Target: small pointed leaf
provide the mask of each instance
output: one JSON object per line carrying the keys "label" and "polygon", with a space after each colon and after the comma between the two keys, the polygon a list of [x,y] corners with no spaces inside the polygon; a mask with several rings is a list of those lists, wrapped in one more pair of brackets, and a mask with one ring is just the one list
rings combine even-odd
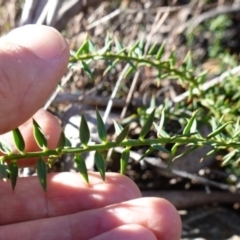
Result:
{"label": "small pointed leaf", "polygon": [[85,161],[81,155],[77,154],[76,154],[74,158],[74,160],[77,166],[78,171],[80,172],[86,182],[89,183],[88,175]]}
{"label": "small pointed leaf", "polygon": [[152,147],[152,148],[159,151],[166,153],[171,154],[171,152],[162,146],[157,144],[154,144],[150,146]]}
{"label": "small pointed leaf", "polygon": [[115,45],[117,52],[119,52],[123,50],[121,49],[125,49],[124,48],[117,38],[115,38]]}
{"label": "small pointed leaf", "polygon": [[39,158],[38,162],[37,163],[37,167],[36,165],[37,169],[38,177],[41,185],[45,192],[46,192],[47,188],[47,166],[45,162],[42,158]]}
{"label": "small pointed leaf", "polygon": [[123,128],[119,123],[113,120],[115,130],[115,134],[118,135],[122,132]]}
{"label": "small pointed leaf", "polygon": [[127,125],[120,133],[116,138],[116,140],[115,140],[118,144],[122,142],[122,140],[123,142],[125,138],[126,139],[128,135],[130,125]]}
{"label": "small pointed leaf", "polygon": [[8,177],[8,166],[6,162],[1,160],[0,163],[0,179],[7,179]]}
{"label": "small pointed leaf", "polygon": [[18,166],[16,161],[11,161],[11,163],[10,163],[8,168],[9,172],[10,180],[11,180],[12,190],[14,191],[16,184],[18,176]]}
{"label": "small pointed leaf", "polygon": [[154,120],[155,110],[155,108],[150,114],[142,128],[139,136],[140,139],[144,139],[144,138],[148,133],[150,130]]}
{"label": "small pointed leaf", "polygon": [[43,149],[43,148],[47,148],[47,141],[45,136],[41,128],[35,120],[33,118],[33,132],[35,140],[39,147]]}
{"label": "small pointed leaf", "polygon": [[81,47],[77,50],[76,57],[78,57],[83,54],[85,54],[89,52],[89,49],[88,40],[84,40],[86,41],[80,46]]}
{"label": "small pointed leaf", "polygon": [[101,116],[99,112],[98,111],[97,109],[96,111],[97,123],[97,127],[99,138],[104,142],[106,141],[107,137],[107,133],[105,125]]}
{"label": "small pointed leaf", "polygon": [[186,134],[191,133],[196,131],[196,120],[195,122],[197,111],[195,111],[192,115],[190,119],[189,118],[188,122],[185,127],[183,131],[183,134]]}
{"label": "small pointed leaf", "polygon": [[125,174],[127,167],[128,159],[129,161],[130,149],[128,148],[126,148],[122,153],[120,161],[120,172],[121,174]]}
{"label": "small pointed leaf", "polygon": [[66,143],[66,139],[65,135],[63,131],[61,131],[59,139],[57,146],[57,148],[64,148],[64,147]]}
{"label": "small pointed leaf", "polygon": [[217,135],[222,132],[224,128],[227,128],[225,127],[231,123],[232,122],[228,122],[219,127],[214,131],[209,134],[208,133],[207,139],[211,138]]}
{"label": "small pointed leaf", "polygon": [[25,148],[25,143],[21,133],[19,129],[18,128],[13,130],[12,131],[14,143],[18,151],[23,152],[24,152]]}
{"label": "small pointed leaf", "polygon": [[102,156],[98,151],[96,151],[94,157],[95,163],[98,170],[99,171],[103,181],[105,181],[105,171],[106,167],[105,165],[105,161]]}
{"label": "small pointed leaf", "polygon": [[10,145],[2,139],[0,137],[0,151],[4,154],[8,154],[12,152],[12,149]]}
{"label": "small pointed leaf", "polygon": [[160,60],[165,50],[165,44],[163,43],[159,49],[156,55],[156,60]]}
{"label": "small pointed leaf", "polygon": [[86,120],[83,114],[81,118],[80,129],[79,128],[80,132],[80,135],[79,135],[81,143],[84,145],[87,145],[89,141],[90,137],[90,133],[88,125]]}

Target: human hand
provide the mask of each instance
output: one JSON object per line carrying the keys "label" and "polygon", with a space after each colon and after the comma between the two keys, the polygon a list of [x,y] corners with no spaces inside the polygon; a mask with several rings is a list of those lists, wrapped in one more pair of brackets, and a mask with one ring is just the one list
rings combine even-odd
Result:
{"label": "human hand", "polygon": [[[174,207],[164,199],[156,198],[141,198],[141,194],[136,185],[128,178],[116,173],[106,173],[106,183],[103,183],[99,173],[89,173],[90,186],[86,185],[80,174],[72,173],[48,174],[48,189],[46,193],[42,190],[37,177],[19,178],[15,191],[12,192],[9,182],[5,183],[0,180],[0,239],[7,239],[12,240],[16,239],[33,240],[41,239],[55,240],[83,239],[106,240],[110,239],[147,240],[176,240],[180,239],[181,223],[178,214]],[[49,148],[55,148],[61,131],[58,121],[50,114],[42,110],[35,113],[42,105],[54,89],[67,67],[69,52],[67,44],[58,32],[50,27],[35,25],[29,25],[15,30],[0,40],[0,132],[4,138],[9,140],[9,133],[5,133],[19,126],[26,142],[26,151],[36,151],[37,147],[32,134],[31,121],[26,121],[33,115],[48,137]],[[35,159],[18,161],[21,167],[32,165]]]}

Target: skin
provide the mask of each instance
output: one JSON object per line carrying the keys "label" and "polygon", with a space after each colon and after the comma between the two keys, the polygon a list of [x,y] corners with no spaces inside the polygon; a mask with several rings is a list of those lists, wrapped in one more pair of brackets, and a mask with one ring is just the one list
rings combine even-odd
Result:
{"label": "skin", "polygon": [[[20,178],[13,193],[9,182],[0,181],[0,240],[29,239],[59,239],[63,240],[76,239],[108,240],[112,239],[149,240],[179,240],[181,231],[181,222],[175,207],[165,200],[160,198],[141,198],[141,193],[135,184],[128,178],[116,173],[107,173],[106,183],[103,183],[98,173],[90,172],[90,185],[86,185],[80,174],[72,173],[48,174],[48,191],[44,193],[36,177]],[[69,56],[69,50],[67,44],[60,34],[50,27],[32,25],[19,28],[0,40],[0,133],[8,142],[12,141],[8,131],[19,126],[26,143],[26,151],[34,151],[38,149],[33,138],[30,118],[33,116],[49,138],[49,148],[55,148],[61,129],[57,119],[49,113],[38,109],[42,106],[53,90],[66,70]],[[21,168],[35,164],[35,159],[19,161]]]}

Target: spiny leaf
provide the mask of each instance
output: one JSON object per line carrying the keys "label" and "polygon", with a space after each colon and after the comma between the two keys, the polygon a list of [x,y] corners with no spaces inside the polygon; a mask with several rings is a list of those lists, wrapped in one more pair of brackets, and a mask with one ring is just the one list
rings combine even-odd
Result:
{"label": "spiny leaf", "polygon": [[0,178],[3,179],[7,179],[8,175],[8,166],[6,162],[1,160],[0,163]]}
{"label": "spiny leaf", "polygon": [[0,137],[0,151],[4,154],[8,154],[12,152],[12,149],[10,145],[2,139]]}
{"label": "spiny leaf", "polygon": [[112,41],[109,41],[111,42],[107,42],[109,43],[103,47],[103,48],[99,50],[99,54],[104,54],[109,51],[110,51],[112,43]]}
{"label": "spiny leaf", "polygon": [[88,175],[87,171],[86,164],[82,156],[78,154],[76,154],[74,158],[74,160],[77,166],[78,171],[80,172],[86,182],[89,183]]}
{"label": "spiny leaf", "polygon": [[231,123],[232,122],[228,122],[219,127],[214,131],[207,135],[207,139],[211,138],[217,135],[222,132],[225,127]]}
{"label": "spiny leaf", "polygon": [[157,135],[165,138],[169,138],[171,136],[162,129],[159,130],[159,135]]}
{"label": "spiny leaf", "polygon": [[140,40],[136,41],[129,51],[129,56],[131,56],[135,49],[138,47]]}
{"label": "spiny leaf", "polygon": [[37,170],[38,176],[40,183],[46,193],[47,187],[47,167],[45,161],[41,158],[40,157],[37,163]]}
{"label": "spiny leaf", "polygon": [[34,137],[36,141],[36,142],[41,149],[47,148],[47,141],[42,129],[41,128],[35,120],[33,118],[33,131]]}
{"label": "spiny leaf", "polygon": [[123,128],[119,123],[113,120],[115,131],[116,135],[118,135],[122,132]]}
{"label": "spiny leaf", "polygon": [[107,137],[107,133],[105,125],[101,116],[99,112],[97,111],[99,110],[96,110],[97,122],[97,127],[99,138],[104,142],[106,141]]}
{"label": "spiny leaf", "polygon": [[157,109],[154,109],[150,114],[142,128],[139,136],[140,139],[144,139],[144,138],[148,133],[150,130],[154,120],[155,110]]}
{"label": "spiny leaf", "polygon": [[189,149],[178,155],[173,158],[172,161],[174,161],[179,158],[185,156],[190,153],[199,148],[199,146],[191,146]]}
{"label": "spiny leaf", "polygon": [[121,143],[125,138],[126,140],[127,134],[128,136],[129,128],[130,127],[128,124],[120,133],[116,138],[115,142],[116,140],[116,143],[120,144],[118,143]]}
{"label": "spiny leaf", "polygon": [[98,170],[99,171],[103,181],[105,181],[105,171],[106,167],[105,165],[105,161],[102,156],[98,151],[96,151],[94,157],[95,163]]}
{"label": "spiny leaf", "polygon": [[66,139],[65,135],[63,131],[61,131],[59,139],[57,146],[57,148],[63,148],[64,147],[66,143]]}
{"label": "spiny leaf", "polygon": [[236,150],[234,150],[230,152],[223,157],[223,159],[222,166],[226,165],[237,153],[239,151]]}
{"label": "spiny leaf", "polygon": [[79,132],[80,130],[79,138],[80,136],[80,140],[83,145],[87,145],[89,141],[90,137],[90,133],[88,125],[86,120],[84,116],[85,115],[82,115],[81,120],[80,127]]}
{"label": "spiny leaf", "polygon": [[11,163],[10,163],[8,168],[9,172],[10,180],[11,180],[12,190],[14,191],[16,184],[18,176],[18,168],[17,161],[11,161]]}
{"label": "spiny leaf", "polygon": [[190,119],[189,118],[188,122],[185,127],[183,131],[183,134],[186,134],[191,133],[196,131],[196,117],[197,111],[195,111],[192,115]]}
{"label": "spiny leaf", "polygon": [[179,145],[178,143],[175,143],[171,149],[171,153],[173,156],[176,152]]}
{"label": "spiny leaf", "polygon": [[139,162],[140,161],[146,157],[154,151],[154,149],[155,148],[151,147],[142,155],[141,156],[137,161]]}
{"label": "spiny leaf", "polygon": [[124,48],[117,38],[115,38],[115,45],[117,52],[119,52],[123,50]]}
{"label": "spiny leaf", "polygon": [[159,126],[160,129],[162,129],[164,124],[165,118],[165,109],[164,107],[161,111],[160,121]]}
{"label": "spiny leaf", "polygon": [[152,45],[148,52],[148,55],[152,56],[155,52],[156,50],[156,43]]}
{"label": "spiny leaf", "polygon": [[89,49],[88,40],[85,40],[84,42],[77,51],[76,56],[77,57],[78,57],[83,54],[85,54],[89,52]]}
{"label": "spiny leaf", "polygon": [[98,50],[97,49],[94,43],[89,39],[88,40],[88,49],[90,53],[94,53]]}
{"label": "spiny leaf", "polygon": [[151,147],[156,150],[166,153],[171,154],[171,152],[162,146],[157,144],[152,144]]}
{"label": "spiny leaf", "polygon": [[125,174],[127,167],[128,159],[129,161],[130,149],[128,148],[126,148],[122,153],[120,161],[120,172],[121,174]]}
{"label": "spiny leaf", "polygon": [[156,55],[156,60],[160,60],[165,50],[165,44],[163,43],[159,49]]}
{"label": "spiny leaf", "polygon": [[23,152],[24,152],[25,148],[25,143],[21,133],[19,129],[18,128],[13,130],[12,131],[14,143],[18,151]]}
{"label": "spiny leaf", "polygon": [[81,63],[83,67],[83,68],[88,74],[92,79],[93,77],[93,73],[90,68],[88,64],[84,61],[81,62]]}

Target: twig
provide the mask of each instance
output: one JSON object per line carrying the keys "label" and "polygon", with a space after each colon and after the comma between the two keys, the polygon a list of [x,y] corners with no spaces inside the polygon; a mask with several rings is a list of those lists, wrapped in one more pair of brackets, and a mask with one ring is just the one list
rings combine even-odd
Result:
{"label": "twig", "polygon": [[[57,89],[55,91],[48,100],[45,104],[43,108],[43,109],[47,110],[45,109],[49,109],[48,108],[57,96],[61,90],[60,86],[59,88],[58,86]],[[73,75],[73,71],[68,71],[70,72],[66,75],[68,76],[63,77],[62,84],[61,82],[61,87],[65,85],[69,80],[72,76]]]}
{"label": "twig", "polygon": [[127,64],[120,74],[115,86],[112,93],[106,108],[103,119],[104,123],[105,123],[108,117],[110,112],[113,105],[113,100],[115,97],[121,82],[122,82],[123,79],[125,74],[126,73],[130,66],[130,64]]}

